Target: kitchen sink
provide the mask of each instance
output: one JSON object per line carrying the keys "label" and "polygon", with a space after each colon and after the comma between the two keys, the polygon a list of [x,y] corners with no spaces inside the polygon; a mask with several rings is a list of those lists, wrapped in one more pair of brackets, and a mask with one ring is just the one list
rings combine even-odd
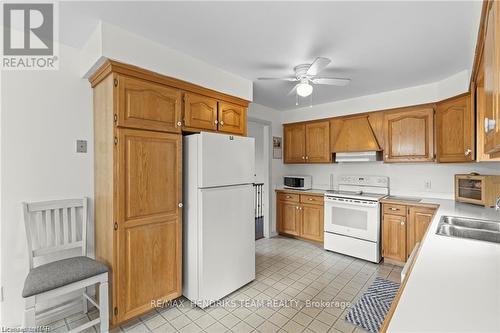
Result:
{"label": "kitchen sink", "polygon": [[440,220],[436,234],[446,236],[452,237],[472,239],[489,242],[500,243],[500,222],[468,218],[448,216],[442,216]]}

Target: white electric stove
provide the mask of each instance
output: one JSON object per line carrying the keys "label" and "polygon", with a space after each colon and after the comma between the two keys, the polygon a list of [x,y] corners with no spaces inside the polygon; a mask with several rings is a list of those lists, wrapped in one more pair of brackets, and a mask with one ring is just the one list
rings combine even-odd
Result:
{"label": "white electric stove", "polygon": [[389,178],[376,176],[339,176],[339,190],[325,192],[324,231],[324,249],[378,263],[381,259],[380,250],[380,241],[381,219],[380,199],[389,195]]}

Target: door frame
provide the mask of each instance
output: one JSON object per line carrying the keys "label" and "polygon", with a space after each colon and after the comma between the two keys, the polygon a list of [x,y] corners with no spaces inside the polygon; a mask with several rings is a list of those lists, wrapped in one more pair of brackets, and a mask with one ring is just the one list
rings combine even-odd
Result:
{"label": "door frame", "polygon": [[[263,224],[264,228],[264,237],[269,238],[277,234],[275,230],[273,233],[272,224],[272,218],[271,214],[274,208],[273,203],[271,192],[272,166],[272,122],[252,117],[247,117],[247,123],[252,122],[264,126],[264,132],[263,145],[269,147],[266,149],[267,153],[267,162],[268,166],[267,178],[264,184],[264,195],[263,202],[265,203],[264,210],[264,220]],[[248,125],[247,127],[247,136],[248,134]]]}

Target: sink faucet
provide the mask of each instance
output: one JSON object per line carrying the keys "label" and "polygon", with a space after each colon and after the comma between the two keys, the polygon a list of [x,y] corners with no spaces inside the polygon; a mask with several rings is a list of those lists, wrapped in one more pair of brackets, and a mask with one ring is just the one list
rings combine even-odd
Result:
{"label": "sink faucet", "polygon": [[497,210],[500,210],[500,198],[499,196],[496,200],[495,209],[495,210],[499,211]]}

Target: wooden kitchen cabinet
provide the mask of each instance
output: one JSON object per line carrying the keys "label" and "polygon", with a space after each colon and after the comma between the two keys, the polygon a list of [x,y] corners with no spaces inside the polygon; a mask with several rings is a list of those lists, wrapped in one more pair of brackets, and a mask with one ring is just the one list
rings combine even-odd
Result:
{"label": "wooden kitchen cabinet", "polygon": [[417,243],[421,242],[432,220],[436,210],[432,208],[415,206],[410,206],[408,209],[407,237],[407,256],[410,256],[411,253],[416,244]]}
{"label": "wooden kitchen cabinet", "polygon": [[305,152],[306,156],[306,162],[311,163],[326,163],[331,162],[331,156],[329,144],[330,139],[330,125],[328,121],[317,122],[307,123],[305,126],[305,136],[306,148]]}
{"label": "wooden kitchen cabinet", "polygon": [[323,196],[319,194],[298,194],[297,192],[281,190],[277,192],[277,229],[280,234],[293,236],[305,239],[319,242],[323,242],[324,230],[324,213]]}
{"label": "wooden kitchen cabinet", "polygon": [[305,163],[306,147],[305,128],[305,124],[299,123],[301,124],[292,124],[284,126],[284,163]]}
{"label": "wooden kitchen cabinet", "polygon": [[406,235],[406,217],[397,215],[384,214],[382,222],[382,253],[383,257],[403,262],[406,261],[407,256]]}
{"label": "wooden kitchen cabinet", "polygon": [[217,131],[217,121],[218,109],[217,100],[205,96],[189,93],[185,93],[184,98],[184,126],[188,128],[192,128]]}
{"label": "wooden kitchen cabinet", "polygon": [[300,218],[299,205],[293,202],[280,201],[278,204],[277,216],[278,224],[278,232],[290,235],[298,236],[300,232],[300,225],[299,227]]}
{"label": "wooden kitchen cabinet", "polygon": [[117,91],[117,98],[116,107],[118,111],[116,117],[117,125],[125,127],[141,129],[181,133],[181,90],[124,75],[116,75],[113,81],[114,86]]}
{"label": "wooden kitchen cabinet", "polygon": [[483,142],[484,148],[484,152],[493,157],[500,157],[500,5],[499,1],[489,1],[489,10],[486,16],[485,34],[483,54],[484,80],[484,94],[485,96],[483,118],[484,126],[484,138]]}
{"label": "wooden kitchen cabinet", "polygon": [[330,141],[330,125],[329,121],[322,121],[318,122],[291,124],[284,125],[284,163],[326,163],[331,162]]}
{"label": "wooden kitchen cabinet", "polygon": [[434,109],[430,106],[426,107],[416,107],[388,113],[385,116],[385,123],[384,162],[425,162],[434,160]]}
{"label": "wooden kitchen cabinet", "polygon": [[419,205],[408,205],[403,202],[384,202],[382,209],[382,247],[383,251],[382,256],[399,262],[405,262],[412,252],[416,244],[422,240],[428,227],[432,221],[436,211],[435,207]]}
{"label": "wooden kitchen cabinet", "polygon": [[231,134],[246,135],[247,121],[247,116],[246,118],[247,111],[245,107],[223,102],[218,102],[218,131]]}
{"label": "wooden kitchen cabinet", "polygon": [[[91,78],[94,103],[94,142],[95,190],[94,201],[95,255],[97,260],[106,264],[110,269],[110,323],[114,326],[150,311],[152,301],[169,301],[182,295],[182,259],[181,255],[182,239],[182,135],[178,133],[166,133],[167,128],[164,115],[158,113],[167,110],[177,110],[176,98],[181,96],[168,89],[164,90],[155,83],[145,83],[127,79],[116,84],[117,73],[110,71],[103,78],[102,73]],[[115,98],[123,88],[120,84],[125,84],[126,101],[130,119],[116,121],[114,110],[121,110],[124,101]],[[141,90],[139,84],[148,88]]]}
{"label": "wooden kitchen cabinet", "polygon": [[474,111],[470,94],[460,96],[437,103],[436,114],[436,136],[437,162],[469,162],[475,160],[475,128]]}
{"label": "wooden kitchen cabinet", "polygon": [[117,297],[118,319],[126,320],[151,310],[151,300],[168,300],[181,296],[181,211],[179,204],[181,200],[181,176],[182,162],[181,145],[182,135],[118,128],[118,148],[116,188],[118,197],[116,221],[117,225],[116,235],[118,264],[115,270],[118,293]]}

